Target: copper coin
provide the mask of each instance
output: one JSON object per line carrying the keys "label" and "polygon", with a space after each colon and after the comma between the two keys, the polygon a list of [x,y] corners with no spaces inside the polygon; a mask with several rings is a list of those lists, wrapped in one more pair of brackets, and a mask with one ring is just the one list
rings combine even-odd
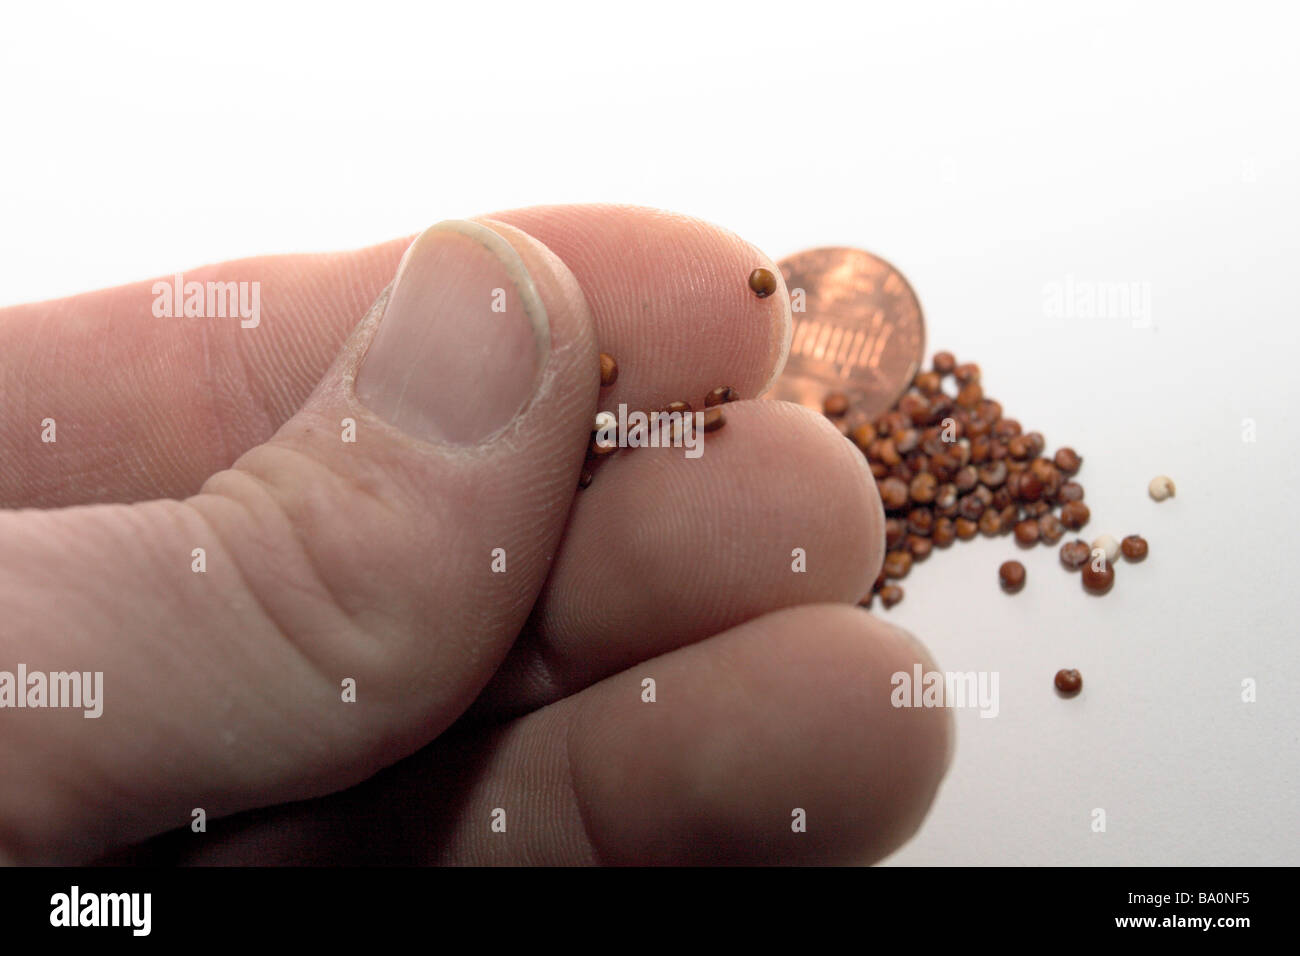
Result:
{"label": "copper coin", "polygon": [[924,324],[920,302],[903,275],[886,261],[864,250],[842,247],[824,247],[797,253],[779,262],[792,302],[793,330],[788,360],[781,376],[765,397],[794,402],[821,410],[826,395],[837,390],[847,395],[857,416],[873,418],[891,408],[909,386],[924,356]]}

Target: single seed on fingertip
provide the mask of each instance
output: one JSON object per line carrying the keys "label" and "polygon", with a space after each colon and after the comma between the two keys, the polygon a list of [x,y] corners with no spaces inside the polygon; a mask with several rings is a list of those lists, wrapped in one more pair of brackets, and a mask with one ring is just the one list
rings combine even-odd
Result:
{"label": "single seed on fingertip", "polygon": [[766,298],[775,292],[777,288],[777,282],[775,274],[771,270],[764,268],[756,268],[749,274],[748,285],[752,292],[759,298]]}
{"label": "single seed on fingertip", "polygon": [[617,363],[612,356],[602,352],[599,357],[600,359],[600,379],[601,387],[611,387],[617,380],[619,371]]}
{"label": "single seed on fingertip", "polygon": [[705,404],[706,408],[737,401],[740,397],[736,389],[730,386],[719,386],[708,393],[705,399]]}
{"label": "single seed on fingertip", "polygon": [[1076,669],[1061,669],[1055,674],[1054,684],[1058,692],[1066,696],[1074,696],[1082,689],[1082,676]]}
{"label": "single seed on fingertip", "polygon": [[590,485],[593,479],[593,473],[587,469],[582,469],[579,480],[579,487],[585,489]]}
{"label": "single seed on fingertip", "polygon": [[662,410],[665,413],[674,413],[684,414],[692,412],[692,405],[688,402],[679,400],[668,403]]}
{"label": "single seed on fingertip", "polygon": [[703,421],[703,431],[707,432],[716,431],[724,426],[726,421],[722,407],[713,407],[705,410]]}

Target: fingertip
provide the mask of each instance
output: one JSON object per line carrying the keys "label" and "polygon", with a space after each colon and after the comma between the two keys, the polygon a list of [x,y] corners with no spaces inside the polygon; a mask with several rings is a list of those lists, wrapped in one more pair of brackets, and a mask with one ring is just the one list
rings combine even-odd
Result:
{"label": "fingertip", "polygon": [[805,406],[789,402],[769,400],[764,405],[805,423],[808,428],[823,435],[826,453],[845,463],[845,472],[858,480],[846,480],[837,504],[842,514],[861,519],[865,526],[858,539],[861,549],[860,566],[864,569],[859,597],[870,594],[873,584],[881,569],[886,551],[885,536],[885,515],[877,484],[865,456],[852,441],[844,436],[826,416]]}
{"label": "fingertip", "polygon": [[[943,776],[949,739],[948,717],[939,708],[900,706],[893,701],[893,677],[933,663],[896,630],[851,606],[819,605],[779,611],[637,667],[588,691],[570,738],[574,779],[592,836],[603,858],[613,862],[679,864],[861,863],[879,860],[907,841],[922,823]],[[643,702],[644,678],[654,679],[656,702]]]}
{"label": "fingertip", "polygon": [[783,274],[777,263],[756,246],[749,244],[754,254],[757,268],[766,269],[774,276],[777,290],[767,297],[773,304],[773,355],[770,363],[771,373],[767,380],[758,390],[757,396],[762,397],[770,391],[782,374],[788,359],[792,340],[793,324],[792,304]]}
{"label": "fingertip", "polygon": [[[708,390],[720,385],[734,386],[745,399],[762,395],[780,373],[792,336],[790,305],[779,270],[768,256],[730,231],[695,218],[643,207],[606,205],[536,206],[494,213],[488,218],[519,228],[551,249],[570,268],[590,302],[602,349],[620,361],[620,380],[601,397],[612,404],[625,403],[631,408],[656,409],[678,399],[696,404]],[[774,272],[779,287],[773,295],[758,297],[747,281],[757,267]]]}

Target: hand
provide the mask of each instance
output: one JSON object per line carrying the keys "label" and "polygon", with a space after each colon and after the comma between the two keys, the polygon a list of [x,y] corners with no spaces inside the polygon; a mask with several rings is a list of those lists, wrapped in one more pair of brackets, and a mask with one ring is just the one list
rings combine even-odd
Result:
{"label": "hand", "polygon": [[[0,855],[17,862],[84,862],[173,829],[143,855],[184,861],[522,863],[865,862],[885,856],[915,832],[943,775],[952,736],[947,711],[891,707],[891,673],[933,666],[915,640],[852,605],[869,590],[883,558],[883,511],[861,455],[820,416],[790,404],[754,400],[779,373],[791,331],[787,290],[760,300],[746,286],[752,268],[777,268],[750,244],[698,221],[649,210],[605,206],[533,208],[435,227],[418,237],[348,254],[261,258],[195,270],[185,280],[260,283],[260,322],[246,329],[238,318],[158,318],[153,282],[0,312],[0,503],[0,515],[1,671],[103,673],[101,717],[70,708],[0,708]],[[621,449],[581,492],[577,483],[596,409],[655,409],[680,398],[695,405],[718,384],[742,394],[696,460],[670,449]],[[598,351],[620,362],[617,384],[599,390]],[[807,573],[792,572],[792,548],[807,550]],[[191,830],[200,808],[208,831]]]}

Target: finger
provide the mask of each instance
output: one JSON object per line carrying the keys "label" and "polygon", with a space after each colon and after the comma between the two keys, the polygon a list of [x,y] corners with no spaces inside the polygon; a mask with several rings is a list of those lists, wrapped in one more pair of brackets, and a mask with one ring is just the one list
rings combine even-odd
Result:
{"label": "finger", "polygon": [[392,289],[372,309],[304,409],[188,500],[0,514],[0,585],[7,616],[0,660],[24,662],[30,671],[102,673],[101,717],[87,721],[80,710],[3,710],[5,769],[0,784],[0,848],[17,860],[67,859],[168,828],[200,806],[213,817],[260,805],[325,793],[357,782],[432,739],[462,712],[499,664],[540,590],[576,484],[595,404],[599,368],[589,313],[573,277],[544,247],[511,227],[461,222],[434,227],[413,243]]}
{"label": "finger", "polygon": [[[185,283],[240,283],[260,289],[259,324],[245,329],[239,319],[158,318],[153,280],[55,302],[0,309],[0,391],[9,407],[0,421],[0,507],[45,507],[96,502],[126,502],[193,494],[207,477],[274,433],[301,405],[333,359],[359,316],[387,284],[409,239],[360,251],[326,256],[267,257],[185,272]],[[679,399],[695,402],[715,385],[731,385],[750,398],[763,390],[782,364],[790,335],[789,305],[784,288],[762,300],[748,290],[746,278],[756,266],[780,272],[760,251],[726,231],[687,217],[634,207],[574,206],[511,211],[483,219],[515,224],[558,253],[577,279],[590,305],[601,349],[615,355],[622,368],[619,382],[603,399],[645,409]],[[46,419],[57,422],[57,442],[42,441]]]}
{"label": "finger", "polygon": [[800,604],[827,602],[855,603],[870,591],[884,556],[884,515],[875,484],[861,453],[821,416],[803,407],[779,402],[759,401],[727,404],[725,428],[705,434],[699,458],[686,458],[680,449],[625,449],[604,464],[572,514],[546,586],[528,626],[474,707],[475,716],[494,720],[548,704],[641,661],[706,638],[769,611]]}
{"label": "finger", "polygon": [[[543,243],[564,261],[582,286],[594,313],[601,349],[620,361],[619,377],[612,389],[602,393],[602,407],[612,408],[623,402],[633,409],[653,410],[680,399],[698,406],[705,392],[722,384],[735,387],[743,398],[754,398],[764,393],[783,368],[792,332],[789,298],[779,269],[762,251],[734,234],[699,220],[660,210],[613,205],[539,206],[493,214],[490,218],[514,225]],[[768,268],[777,280],[777,292],[758,300],[748,285],[748,277],[755,268]]]}
{"label": "finger", "polygon": [[[892,675],[936,668],[915,639],[855,608],[816,606],[783,610],[638,666],[492,733],[436,744],[349,793],[227,821],[208,835],[218,841],[196,852],[191,838],[153,848],[166,860],[179,850],[185,862],[240,863],[669,864],[792,864],[869,863],[883,858],[910,838],[924,818],[946,768],[953,733],[947,709],[892,706]],[[644,702],[643,680],[656,680],[656,702]],[[355,839],[359,821],[368,821],[365,841]]]}

